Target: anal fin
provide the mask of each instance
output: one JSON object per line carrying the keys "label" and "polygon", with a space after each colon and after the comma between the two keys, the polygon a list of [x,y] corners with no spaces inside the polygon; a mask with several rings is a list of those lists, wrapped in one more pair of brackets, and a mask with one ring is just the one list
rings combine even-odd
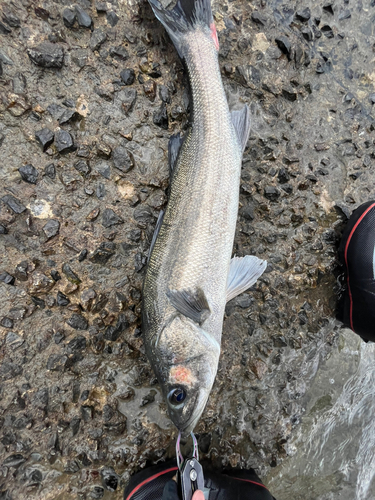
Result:
{"label": "anal fin", "polygon": [[251,122],[251,118],[249,106],[245,105],[241,110],[235,110],[231,111],[231,116],[233,125],[236,131],[241,148],[241,152],[243,153],[246,147],[250,132]]}
{"label": "anal fin", "polygon": [[201,325],[208,317],[210,313],[210,309],[205,295],[202,289],[198,288],[194,291],[189,289],[180,291],[176,290],[170,290],[167,292],[167,296],[170,302],[180,313]]}
{"label": "anal fin", "polygon": [[267,266],[267,262],[254,256],[247,256],[243,257],[234,257],[231,259],[227,282],[227,294],[226,298],[227,302],[251,287],[264,272]]}

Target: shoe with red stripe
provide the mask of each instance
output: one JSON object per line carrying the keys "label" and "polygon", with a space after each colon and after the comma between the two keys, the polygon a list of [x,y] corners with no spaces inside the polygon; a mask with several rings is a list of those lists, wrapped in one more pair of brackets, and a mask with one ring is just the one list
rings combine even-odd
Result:
{"label": "shoe with red stripe", "polygon": [[[209,492],[208,500],[275,500],[268,490],[263,484],[253,469],[248,470],[235,470],[225,471],[221,474],[216,472],[204,471],[205,487]],[[173,500],[178,500],[177,489],[177,485],[173,482],[174,488],[164,488],[176,473],[178,469],[175,461],[171,461],[144,470],[132,477],[124,493],[124,500]]]}
{"label": "shoe with red stripe", "polygon": [[363,204],[355,210],[351,216],[343,234],[339,249],[339,259],[345,268],[346,286],[338,317],[346,326],[359,335],[366,341],[375,341],[375,201],[370,201]]}

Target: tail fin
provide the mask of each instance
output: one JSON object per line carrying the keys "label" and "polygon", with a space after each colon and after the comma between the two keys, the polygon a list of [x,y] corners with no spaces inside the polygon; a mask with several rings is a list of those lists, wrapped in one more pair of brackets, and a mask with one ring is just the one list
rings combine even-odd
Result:
{"label": "tail fin", "polygon": [[173,42],[180,56],[183,57],[182,50],[181,36],[200,27],[206,27],[210,30],[212,39],[218,51],[219,45],[215,25],[213,19],[210,0],[178,0],[174,8],[170,10],[164,8],[159,0],[148,0],[153,10],[155,15],[165,28]]}

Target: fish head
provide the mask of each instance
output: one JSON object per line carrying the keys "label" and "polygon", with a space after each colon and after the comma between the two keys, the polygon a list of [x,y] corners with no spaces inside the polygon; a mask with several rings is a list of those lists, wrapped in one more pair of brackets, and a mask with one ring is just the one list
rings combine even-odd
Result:
{"label": "fish head", "polygon": [[184,434],[192,432],[204,409],[216,376],[220,352],[220,347],[217,341],[201,327],[185,316],[177,315],[164,328],[160,335],[157,347],[159,351],[159,359],[163,359],[162,366],[155,367],[161,384],[169,415],[176,427]]}

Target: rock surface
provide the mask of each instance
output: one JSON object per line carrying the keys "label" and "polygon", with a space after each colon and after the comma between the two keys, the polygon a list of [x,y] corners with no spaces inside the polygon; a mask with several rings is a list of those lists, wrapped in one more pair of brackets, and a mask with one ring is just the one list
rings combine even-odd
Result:
{"label": "rock surface", "polygon": [[[70,2],[12,0],[12,11],[0,15],[0,149],[2,157],[0,172],[0,296],[1,400],[0,459],[3,469],[0,497],[8,498],[119,498],[129,475],[149,462],[173,456],[176,432],[168,418],[159,387],[145,355],[140,329],[142,285],[148,249],[159,211],[164,208],[169,181],[167,157],[169,135],[187,130],[190,104],[186,76],[173,45],[145,2]],[[206,409],[196,429],[202,454],[216,465],[251,466],[264,474],[289,454],[288,441],[305,411],[301,402],[319,363],[326,358],[337,341],[338,326],[333,322],[337,268],[336,244],[351,210],[374,196],[374,95],[371,35],[375,7],[369,2],[337,8],[308,0],[288,2],[282,9],[278,1],[214,0],[213,6],[220,45],[219,63],[230,106],[250,105],[252,112],[252,132],[244,156],[234,254],[252,254],[268,260],[268,269],[253,289],[227,304],[219,372]],[[25,174],[25,183],[18,170],[22,165],[35,166]]]}

